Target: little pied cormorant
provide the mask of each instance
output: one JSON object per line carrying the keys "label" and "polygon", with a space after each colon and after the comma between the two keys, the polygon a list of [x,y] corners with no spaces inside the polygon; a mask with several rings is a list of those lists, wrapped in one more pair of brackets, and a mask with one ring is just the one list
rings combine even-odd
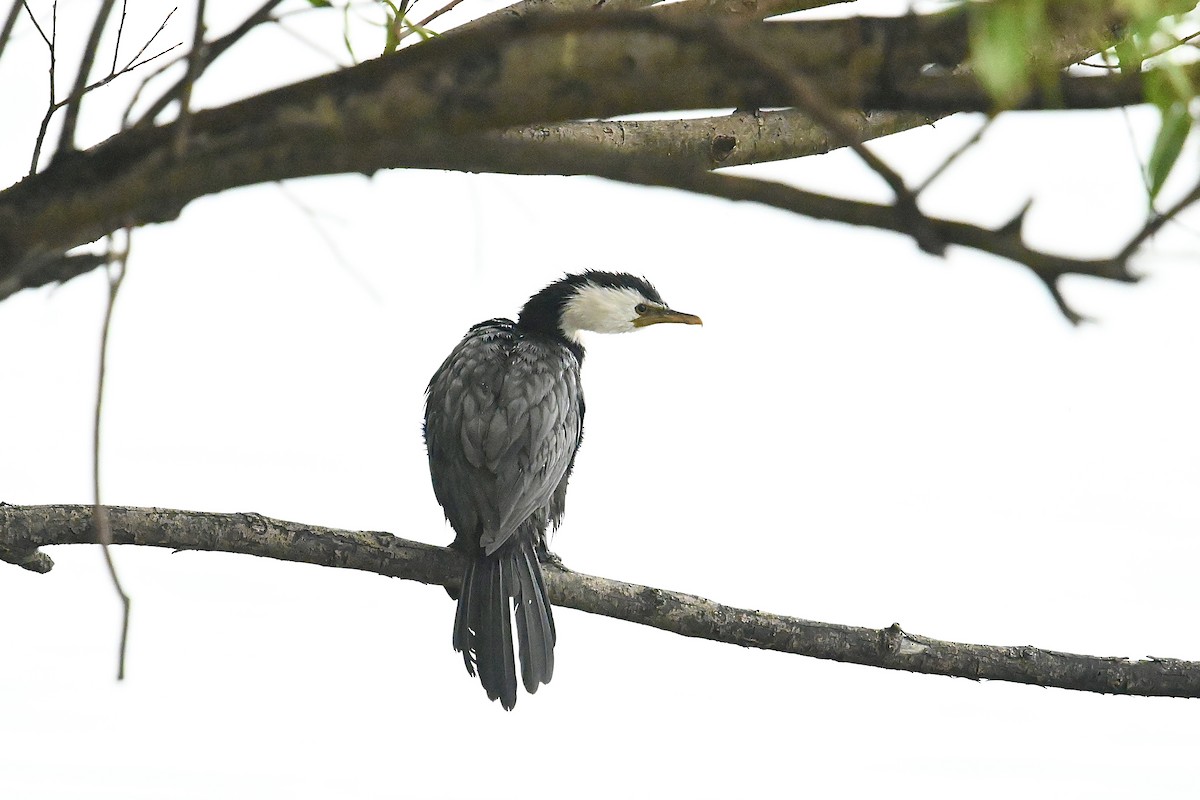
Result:
{"label": "little pied cormorant", "polygon": [[701,318],[669,309],[651,283],[630,274],[589,271],[558,280],[528,299],[516,323],[499,317],[474,325],[435,373],[428,386],[424,429],[434,492],[457,536],[451,546],[468,557],[453,628],[453,649],[462,652],[468,674],[478,675],[489,698],[512,710],[517,692],[510,605],[515,613],[522,682],[530,694],[553,677],[555,629],[539,559],[547,557],[546,527],[558,527],[564,512],[567,484],[582,436],[584,412],[580,368],[584,353],[579,331],[622,333],[659,323],[701,324]]}

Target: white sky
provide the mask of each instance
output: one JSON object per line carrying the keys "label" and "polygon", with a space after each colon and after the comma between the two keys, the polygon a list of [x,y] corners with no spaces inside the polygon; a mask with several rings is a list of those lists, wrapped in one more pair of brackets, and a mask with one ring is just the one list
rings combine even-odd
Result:
{"label": "white sky", "polygon": [[[472,322],[515,313],[530,294],[569,269],[623,269],[647,275],[673,306],[703,316],[707,325],[588,340],[588,430],[555,549],[572,568],[809,619],[907,630],[941,638],[1109,655],[1200,658],[1196,627],[1200,462],[1196,226],[1169,228],[1136,263],[1150,277],[1135,288],[1072,279],[1068,297],[1099,323],[1072,329],[1023,267],[954,248],[944,261],[922,255],[902,236],[818,223],[755,207],[591,180],[393,172],[255,187],[193,202],[175,223],[138,230],[112,333],[102,486],[107,503],[260,514],[446,544],[453,537],[431,494],[419,429],[427,377]],[[226,555],[117,548],[118,567],[135,601],[127,682],[113,681],[120,610],[95,548],[55,548],[52,574],[0,569],[1,797],[28,798],[679,796],[1190,797],[1197,792],[1195,702],[1124,698],[899,673],[722,646],[559,608],[556,679],[509,714],[488,701],[449,646],[453,605],[441,589],[365,574]],[[1134,112],[1135,144],[1121,113],[1004,118],[926,199],[928,211],[996,224],[1035,194],[1028,235],[1039,247],[1104,256],[1137,227],[1143,202],[1134,154],[1147,152],[1152,114]],[[105,279],[97,273],[57,288],[27,292],[0,303],[5,382],[0,398],[0,500],[16,504],[90,502],[90,425]],[[8,184],[23,174],[44,99],[44,50],[24,22],[0,66],[8,113],[0,122],[0,170]],[[248,63],[278,84],[330,66],[289,36],[263,33],[254,60],[224,62],[198,100],[207,106],[251,91]],[[884,199],[878,180],[843,153],[748,170],[813,188]],[[916,182],[980,122],[967,117],[877,143],[876,150]],[[106,135],[121,87],[86,106],[88,141]],[[91,4],[62,3],[62,35],[83,36]],[[130,23],[154,29],[157,4],[138,4]],[[244,4],[214,3],[214,13],[231,21]],[[325,34],[336,53],[337,19],[327,16]],[[1194,175],[1195,140],[1182,159]]]}

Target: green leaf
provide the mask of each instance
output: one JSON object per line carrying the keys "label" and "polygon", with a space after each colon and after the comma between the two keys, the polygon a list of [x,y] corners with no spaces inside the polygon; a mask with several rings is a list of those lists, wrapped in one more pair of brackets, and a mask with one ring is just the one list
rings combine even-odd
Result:
{"label": "green leaf", "polygon": [[1114,49],[1121,74],[1134,74],[1141,71],[1143,59],[1143,51],[1132,35],[1115,44]]}
{"label": "green leaf", "polygon": [[397,31],[400,23],[403,19],[403,15],[391,0],[380,0],[381,5],[386,6],[384,27],[385,31],[385,42],[382,51],[384,55],[393,53],[398,49],[400,41]]}
{"label": "green leaf", "polygon": [[334,6],[330,0],[308,0],[310,6],[318,8],[331,8]]}
{"label": "green leaf", "polygon": [[1044,49],[1047,30],[1044,0],[999,0],[995,2],[973,6],[970,30],[971,62],[974,72],[998,106],[1002,108],[1015,106],[1029,91],[1034,77],[1035,55]]}
{"label": "green leaf", "polygon": [[1147,187],[1151,202],[1156,198],[1179,157],[1184,143],[1191,129],[1193,122],[1187,103],[1177,101],[1162,111],[1162,124],[1154,144],[1147,168]]}
{"label": "green leaf", "polygon": [[343,9],[343,42],[353,62],[358,65],[359,61],[354,51],[350,38],[349,27],[350,29],[350,5],[348,2]]}
{"label": "green leaf", "polygon": [[1164,73],[1176,99],[1185,102],[1196,96],[1195,90],[1181,64],[1175,61],[1163,60],[1158,67],[1160,71]]}

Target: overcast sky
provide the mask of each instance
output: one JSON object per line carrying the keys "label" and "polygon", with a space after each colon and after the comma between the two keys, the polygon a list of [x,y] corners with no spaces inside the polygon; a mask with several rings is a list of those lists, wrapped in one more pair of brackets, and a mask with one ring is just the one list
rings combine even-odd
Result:
{"label": "overcast sky", "polygon": [[[944,639],[1105,655],[1200,659],[1196,570],[1200,548],[1197,220],[1167,229],[1136,261],[1148,278],[1135,288],[1076,278],[1064,284],[1070,301],[1098,322],[1073,329],[1023,267],[960,249],[932,259],[902,236],[809,221],[762,208],[590,180],[399,171],[253,187],[198,200],[173,223],[137,230],[113,326],[104,424],[103,495],[112,504],[243,512],[447,544],[452,537],[431,492],[420,430],[424,384],[471,323],[517,312],[528,296],[566,271],[597,268],[644,273],[673,307],[703,316],[704,328],[667,326],[586,341],[587,431],[555,549],[573,569],[807,619],[905,630]],[[449,644],[454,607],[442,589],[366,574],[229,555],[116,548],[115,557],[134,604],[127,681],[114,681],[120,610],[96,548],[54,548],[51,574],[1,569],[0,794],[10,798],[803,796],[1182,797],[1199,790],[1195,702],[1095,695],[886,671],[713,644],[559,608],[555,680],[506,714],[469,678]],[[1148,152],[1154,114],[1138,111],[1004,117],[925,199],[927,211],[995,225],[1036,196],[1027,231],[1036,246],[1083,255],[1110,255],[1137,228],[1144,203],[1135,155]],[[0,500],[15,504],[90,502],[91,419],[105,279],[98,273],[1,302]],[[44,47],[24,20],[1,64],[0,168],[6,185],[23,175],[46,97]],[[273,85],[332,68],[326,58],[287,34],[263,31],[248,60],[221,62],[197,100],[213,105]],[[886,200],[883,184],[844,153],[746,170],[820,190]],[[981,123],[970,116],[880,141],[874,149],[916,183]],[[124,96],[116,85],[85,107],[85,141],[105,137]],[[83,37],[91,4],[62,3],[61,35]],[[331,15],[301,24],[336,54],[340,21]],[[131,24],[152,30],[169,5],[147,2],[131,10]],[[210,2],[219,34],[245,4]],[[185,7],[169,41],[190,38]],[[1182,159],[1195,174],[1194,139]]]}

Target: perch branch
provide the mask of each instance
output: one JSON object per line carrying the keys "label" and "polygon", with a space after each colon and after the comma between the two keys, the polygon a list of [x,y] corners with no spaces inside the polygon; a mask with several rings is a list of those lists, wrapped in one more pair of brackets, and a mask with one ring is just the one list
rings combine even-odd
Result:
{"label": "perch branch", "polygon": [[[877,629],[823,623],[727,606],[696,596],[577,573],[549,566],[545,569],[550,598],[555,604],[696,638],[881,668],[982,680],[997,680],[1110,694],[1200,698],[1200,662],[1153,658],[1138,661],[1055,652],[1028,646],[988,646],[938,640],[905,632],[898,625]],[[114,543],[189,550],[229,552],[362,571],[443,586],[456,586],[461,578],[461,557],[451,550],[401,539],[386,533],[345,531],[271,519],[257,514],[222,514],[156,509],[110,507],[109,515]],[[41,546],[94,542],[90,506],[0,506],[0,558],[41,573],[53,566],[47,557],[36,559]]]}

